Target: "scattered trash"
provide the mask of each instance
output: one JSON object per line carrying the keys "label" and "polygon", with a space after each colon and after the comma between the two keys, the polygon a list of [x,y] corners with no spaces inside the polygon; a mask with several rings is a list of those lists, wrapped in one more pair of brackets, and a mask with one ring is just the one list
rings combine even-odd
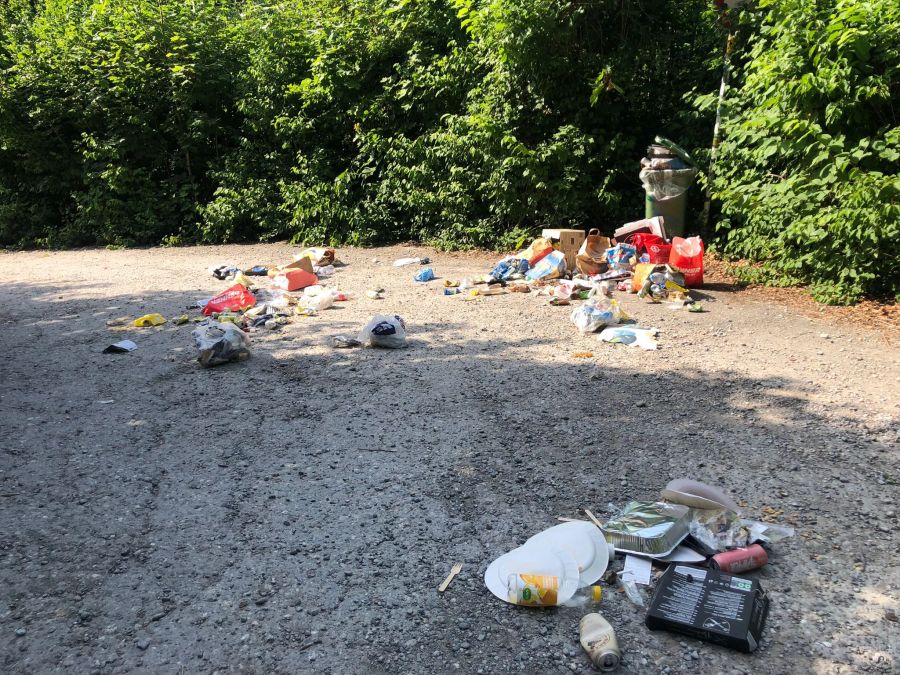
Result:
{"label": "scattered trash", "polygon": [[600,613],[589,613],[582,618],[579,625],[580,633],[580,643],[587,653],[594,667],[603,672],[608,672],[616,669],[621,659],[621,651],[613,627]]}
{"label": "scattered trash", "polygon": [[620,243],[607,250],[606,254],[609,270],[630,271],[637,262],[637,250],[632,244]]}
{"label": "scattered trash", "polygon": [[374,299],[384,299],[384,289],[373,289],[371,290],[367,290],[365,294],[367,298]]}
{"label": "scattered trash", "polygon": [[684,286],[684,276],[670,265],[638,264],[636,268],[632,286],[633,291],[638,286],[637,295],[641,298],[647,297],[656,302],[670,297],[686,297],[690,291]]}
{"label": "scattered trash", "polygon": [[572,353],[572,358],[591,358],[594,356],[593,352],[585,351],[577,351]]}
{"label": "scattered trash", "polygon": [[693,303],[688,306],[688,311],[692,313],[704,313],[707,311],[701,304],[697,303]]}
{"label": "scattered trash", "polygon": [[103,353],[127,353],[137,349],[137,344],[130,340],[123,340],[106,347],[103,351]]}
{"label": "scattered trash", "polygon": [[267,267],[259,265],[243,271],[243,274],[250,276],[267,276],[269,271]]}
{"label": "scattered trash", "polygon": [[388,348],[393,349],[408,347],[405,322],[399,315],[376,315],[362,330],[359,337],[360,341],[374,347]]}
{"label": "scattered trash", "polygon": [[426,257],[418,258],[408,257],[410,258],[403,258],[396,260],[393,264],[394,267],[399,267],[413,265],[418,264],[425,265],[430,263],[430,258]]}
{"label": "scattered trash", "polygon": [[594,297],[586,301],[580,306],[573,310],[570,318],[581,333],[594,332],[606,326],[628,321],[630,317],[622,310],[618,302],[604,297]]}
{"label": "scattered trash", "polygon": [[191,320],[187,314],[183,314],[171,320],[174,325],[184,325],[186,324]]}
{"label": "scattered trash", "polygon": [[149,327],[158,326],[166,323],[166,319],[161,314],[155,313],[151,313],[142,316],[136,319],[131,324],[136,327]]}
{"label": "scattered trash", "polygon": [[680,565],[671,565],[659,579],[644,622],[652,630],[663,629],[687,635],[749,653],[757,649],[769,608],[769,600],[758,581],[716,571]]}
{"label": "scattered trash", "polygon": [[240,270],[236,266],[228,264],[218,266],[209,268],[210,273],[218,280],[225,280],[233,278]]}
{"label": "scattered trash", "polygon": [[232,323],[222,323],[211,320],[192,331],[192,336],[199,351],[198,360],[202,366],[209,367],[237,360],[244,360],[250,356],[248,336]]}
{"label": "scattered trash", "polygon": [[116,328],[128,326],[132,326],[134,321],[129,317],[121,317],[113,319],[107,320],[105,323],[106,327],[111,328]]}
{"label": "scattered trash", "polygon": [[304,250],[300,253],[294,256],[295,261],[304,258],[309,259],[314,266],[323,267],[330,266],[335,262],[336,252],[334,248],[328,247],[312,247]]}
{"label": "scattered trash", "polygon": [[343,335],[336,335],[331,338],[331,345],[335,348],[355,348],[363,345],[363,343],[358,339]]}
{"label": "scattered trash", "polygon": [[415,282],[425,282],[433,280],[435,276],[432,268],[427,267],[419,271],[414,277]]}
{"label": "scattered trash", "polygon": [[645,329],[626,326],[616,326],[603,329],[599,335],[599,339],[604,342],[625,344],[633,347],[636,346],[646,350],[654,350],[658,349],[658,343],[654,338],[658,333],[658,329],[654,328]]}
{"label": "scattered trash", "polygon": [[289,323],[288,317],[283,315],[279,315],[268,319],[264,322],[264,327],[268,330],[275,330]]}
{"label": "scattered trash", "polygon": [[462,567],[462,562],[455,562],[452,566],[450,571],[448,575],[444,580],[438,587],[438,592],[444,593],[456,575],[461,571]]}

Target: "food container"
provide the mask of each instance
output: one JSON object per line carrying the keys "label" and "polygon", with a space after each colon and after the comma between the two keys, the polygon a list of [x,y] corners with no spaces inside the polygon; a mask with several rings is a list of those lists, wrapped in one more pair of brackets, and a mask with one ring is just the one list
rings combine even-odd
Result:
{"label": "food container", "polygon": [[628,503],[625,509],[608,522],[602,529],[604,536],[619,551],[634,553],[641,555],[662,556],[671,552],[689,534],[690,518],[690,509],[682,505],[659,502],[641,502],[636,501]]}

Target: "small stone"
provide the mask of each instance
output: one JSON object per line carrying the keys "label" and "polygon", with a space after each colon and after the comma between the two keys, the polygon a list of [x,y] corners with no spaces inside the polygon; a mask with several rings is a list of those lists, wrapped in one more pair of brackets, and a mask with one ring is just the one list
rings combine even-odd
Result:
{"label": "small stone", "polygon": [[638,401],[635,405],[635,407],[639,408],[643,408],[647,407],[647,403],[644,401]]}
{"label": "small stone", "polygon": [[17,637],[21,637],[25,635],[26,635],[26,629],[20,627],[15,630],[15,634]]}
{"label": "small stone", "polygon": [[137,648],[143,651],[147,649],[150,644],[150,640],[147,638],[142,638],[137,640],[135,644],[136,644]]}

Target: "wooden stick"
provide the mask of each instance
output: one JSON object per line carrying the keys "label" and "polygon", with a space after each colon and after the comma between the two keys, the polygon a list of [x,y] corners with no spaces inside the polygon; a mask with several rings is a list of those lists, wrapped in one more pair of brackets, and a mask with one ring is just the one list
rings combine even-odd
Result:
{"label": "wooden stick", "polygon": [[583,508],[585,513],[598,528],[602,529],[602,525],[600,522],[590,510],[586,508]]}

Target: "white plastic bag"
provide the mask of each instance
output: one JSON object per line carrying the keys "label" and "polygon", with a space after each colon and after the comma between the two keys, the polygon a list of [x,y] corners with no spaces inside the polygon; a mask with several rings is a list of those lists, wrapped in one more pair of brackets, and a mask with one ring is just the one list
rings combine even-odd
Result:
{"label": "white plastic bag", "polygon": [[617,324],[629,319],[628,315],[623,311],[617,301],[595,296],[589,299],[571,312],[571,319],[580,332],[585,333],[594,332],[605,326]]}
{"label": "white plastic bag", "polygon": [[337,293],[333,289],[319,285],[314,285],[304,289],[303,294],[298,300],[298,305],[305,309],[318,312],[326,309],[330,307],[334,304]]}
{"label": "white plastic bag", "polygon": [[389,316],[385,315],[375,315],[362,330],[359,336],[360,341],[374,347],[391,348],[391,349],[404,348],[408,346],[406,332],[405,322],[400,316],[396,315]]}

